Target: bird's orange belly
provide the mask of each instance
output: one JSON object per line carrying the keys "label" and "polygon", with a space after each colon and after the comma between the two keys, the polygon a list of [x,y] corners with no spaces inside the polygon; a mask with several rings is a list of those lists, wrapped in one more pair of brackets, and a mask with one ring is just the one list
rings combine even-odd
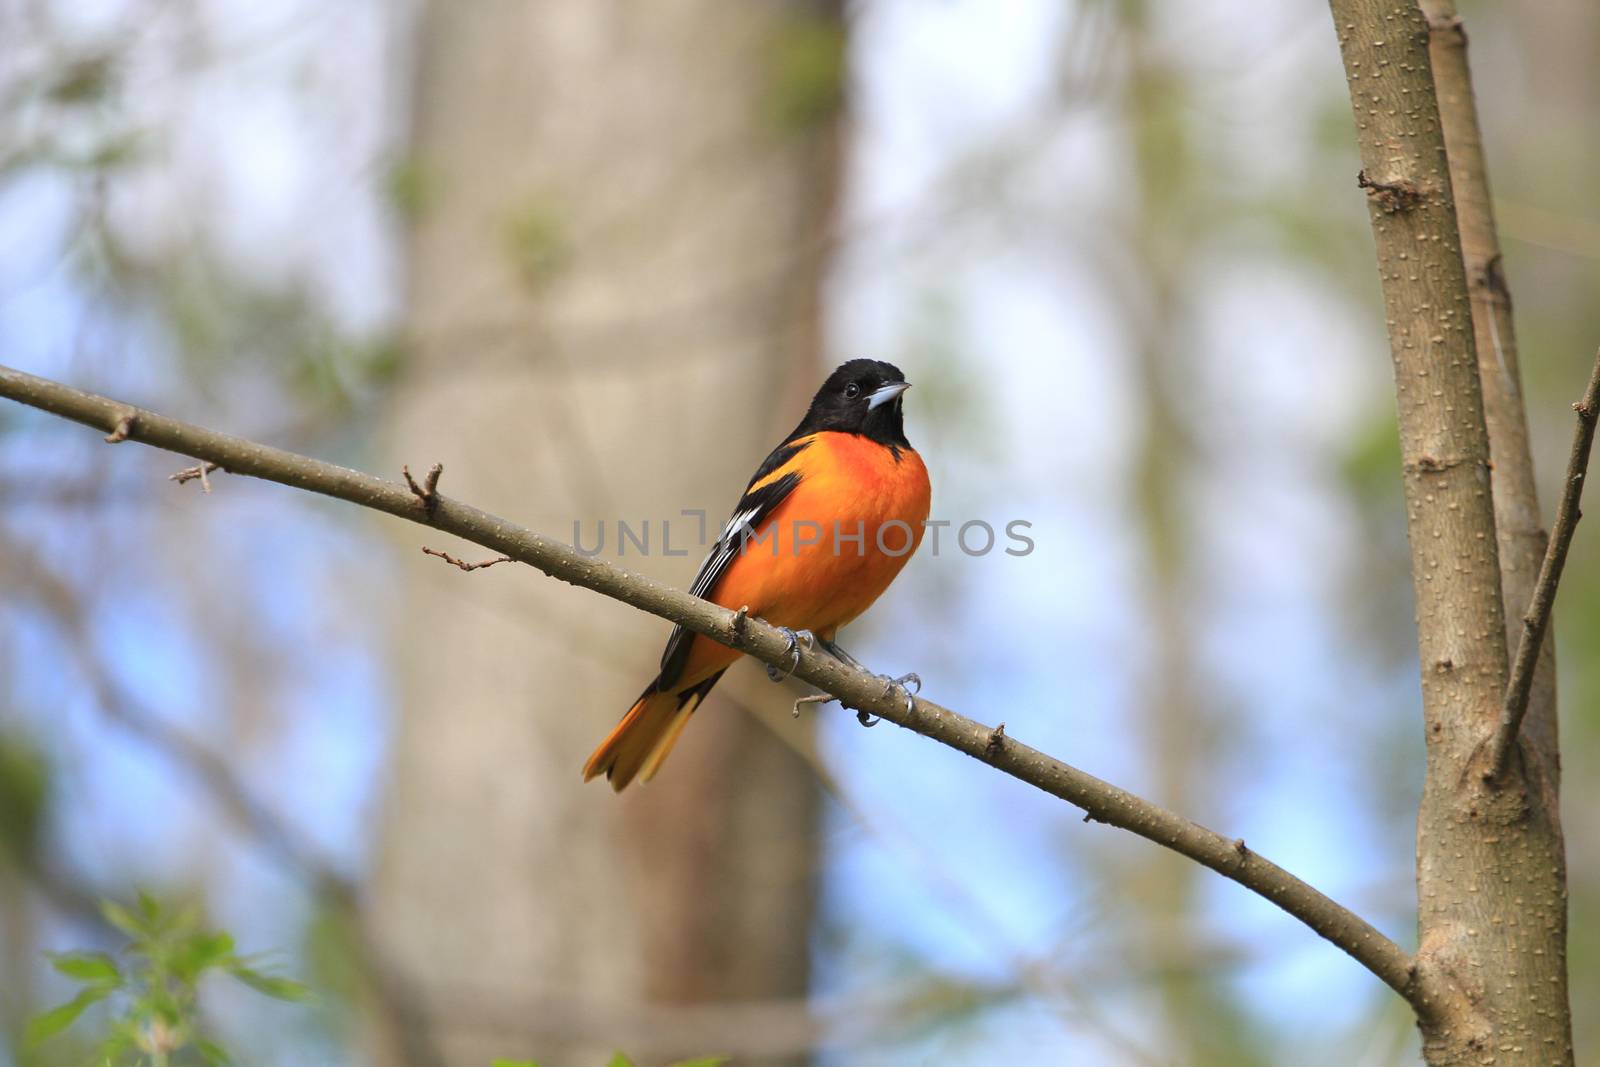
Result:
{"label": "bird's orange belly", "polygon": [[918,454],[901,448],[898,459],[884,446],[846,434],[819,434],[803,455],[804,480],[746,545],[713,595],[716,602],[732,609],[747,605],[752,613],[776,625],[809,630],[826,637],[864,612],[890,585],[920,544],[931,499],[926,471]]}

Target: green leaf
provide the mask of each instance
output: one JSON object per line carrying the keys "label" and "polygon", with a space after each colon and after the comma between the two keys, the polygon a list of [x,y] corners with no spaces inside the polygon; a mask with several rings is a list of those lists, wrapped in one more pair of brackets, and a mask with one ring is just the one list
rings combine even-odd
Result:
{"label": "green leaf", "polygon": [[203,929],[202,922],[203,917],[201,907],[197,901],[188,901],[174,912],[163,918],[161,928],[165,930],[188,931],[197,931]]}
{"label": "green leaf", "polygon": [[607,1067],[635,1067],[630,1058],[620,1052],[616,1052]]}
{"label": "green leaf", "polygon": [[289,1001],[299,1001],[308,999],[311,995],[310,989],[301,983],[285,978],[264,974],[242,964],[235,963],[228,967],[229,973],[252,988],[265,995],[278,999]]}
{"label": "green leaf", "polygon": [[103,900],[100,904],[101,913],[108,923],[135,940],[141,940],[148,934],[145,925],[141,919],[130,910],[110,900]]}
{"label": "green leaf", "polygon": [[116,1024],[110,1034],[100,1042],[95,1054],[97,1058],[85,1067],[106,1067],[110,1065],[122,1063],[122,1057],[126,1054],[135,1052],[138,1048],[136,1037],[124,1020]]}
{"label": "green leaf", "polygon": [[108,954],[97,952],[49,953],[52,967],[59,973],[76,981],[97,984],[103,983],[120,984],[121,974],[114,960]]}
{"label": "green leaf", "polygon": [[233,937],[225,932],[200,931],[187,937],[173,954],[171,965],[175,973],[182,979],[191,983],[205,970],[227,963],[232,960],[235,944]]}
{"label": "green leaf", "polygon": [[205,1039],[197,1039],[194,1045],[203,1060],[212,1067],[229,1067],[232,1061],[226,1050],[216,1043]]}
{"label": "green leaf", "polygon": [[44,1012],[30,1020],[27,1030],[28,1044],[36,1044],[58,1034],[72,1025],[87,1008],[108,996],[113,989],[106,986],[93,986],[83,990],[70,1001]]}
{"label": "green leaf", "polygon": [[198,933],[191,940],[191,945],[200,956],[209,963],[219,961],[232,955],[236,942],[230,933],[223,931]]}
{"label": "green leaf", "polygon": [[184,1025],[186,1010],[185,1004],[170,989],[162,988],[154,991],[140,1001],[140,1006],[143,1014],[160,1023],[169,1030],[179,1028]]}

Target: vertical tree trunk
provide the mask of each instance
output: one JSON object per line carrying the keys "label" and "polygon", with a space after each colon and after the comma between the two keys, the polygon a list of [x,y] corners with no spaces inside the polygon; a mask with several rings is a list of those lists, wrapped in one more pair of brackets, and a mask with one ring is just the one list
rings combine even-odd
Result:
{"label": "vertical tree trunk", "polygon": [[1506,686],[1508,660],[1483,397],[1450,173],[1429,55],[1428,26],[1414,0],[1332,0],[1331,5],[1350,90],[1385,302],[1395,372],[1418,627],[1428,765],[1418,826],[1419,947],[1417,977],[1430,1005],[1421,1021],[1429,1064],[1571,1064],[1570,1014],[1566,996],[1564,860],[1551,791],[1540,786],[1536,764],[1518,761],[1508,782],[1485,782],[1485,742],[1492,734]]}
{"label": "vertical tree trunk", "polygon": [[[650,526],[648,556],[628,545],[623,564],[686,585],[705,550],[686,508],[705,508],[713,532],[791,411],[778,401],[817,377],[820,242],[834,203],[841,24],[835,10],[801,2],[549,5],[490,0],[428,5],[419,27],[413,158],[405,173],[419,214],[409,251],[411,363],[393,418],[393,454],[416,469],[443,462],[443,488],[566,539],[579,519],[588,545],[604,520],[608,555],[617,552],[617,519]],[[811,772],[763,728],[712,695],[657,781],[619,797],[578,777],[583,759],[651,678],[668,628],[637,613],[505,568],[467,575],[418,554],[415,533],[403,534],[403,588],[395,632],[395,690],[402,712],[393,748],[382,859],[374,891],[376,934],[423,1002],[437,1043],[450,1063],[487,1063],[492,1056],[596,1063],[619,1046],[644,1057],[738,1049],[665,1047],[635,1025],[640,1002],[803,997],[807,985],[818,801]],[[662,519],[673,521],[668,557]]]}

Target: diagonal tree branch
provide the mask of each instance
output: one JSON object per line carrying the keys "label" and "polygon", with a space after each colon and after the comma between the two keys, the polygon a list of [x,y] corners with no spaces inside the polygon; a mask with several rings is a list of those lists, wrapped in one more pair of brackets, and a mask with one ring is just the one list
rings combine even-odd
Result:
{"label": "diagonal tree branch", "polygon": [[216,464],[224,471],[261,478],[346,501],[448,532],[559,578],[679,624],[775,666],[795,665],[793,675],[837,697],[845,706],[881,717],[961,752],[1084,810],[1086,819],[1120,827],[1188,857],[1269,900],[1350,955],[1407,1000],[1425,1018],[1432,1009],[1431,993],[1418,982],[1410,956],[1373,926],[1300,879],[1248,849],[1242,840],[1230,839],[937,704],[886,687],[883,679],[851,668],[811,648],[792,651],[787,637],[771,626],[605,562],[471,506],[431,492],[421,497],[405,485],[189,424],[0,365],[0,396],[139,442]]}
{"label": "diagonal tree branch", "polygon": [[1569,462],[1554,526],[1527,612],[1522,616],[1523,632],[1512,669],[1501,717],[1491,741],[1489,778],[1498,779],[1507,769],[1524,716],[1530,705],[1530,695],[1565,561],[1581,512],[1579,505],[1600,407],[1600,353],[1582,400],[1573,405],[1578,417]]}

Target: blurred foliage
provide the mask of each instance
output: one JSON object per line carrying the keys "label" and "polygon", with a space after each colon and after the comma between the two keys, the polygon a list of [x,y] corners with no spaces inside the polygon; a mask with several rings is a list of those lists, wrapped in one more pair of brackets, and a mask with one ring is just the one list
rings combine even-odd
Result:
{"label": "blurred foliage", "polygon": [[991,467],[994,479],[1005,478],[1004,462],[1009,442],[994,415],[998,398],[993,380],[982,372],[982,364],[971,358],[970,326],[962,298],[950,285],[935,283],[918,293],[901,330],[893,358],[901,365],[919,368],[915,386],[917,402],[924,426],[918,433],[937,437],[938,446],[925,449],[936,463],[943,457],[960,457],[962,461]]}
{"label": "blurred foliage", "polygon": [[231,934],[204,928],[195,905],[167,909],[150,894],[140,893],[133,908],[106,901],[101,908],[106,921],[130,939],[116,957],[102,952],[72,952],[51,955],[52,968],[81,987],[72,999],[35,1017],[27,1028],[30,1043],[42,1042],[70,1028],[88,1008],[107,1000],[115,1009],[93,1057],[105,1067],[136,1065],[159,1067],[188,1062],[222,1065],[232,1062],[226,1050],[203,1033],[198,1006],[200,981],[210,973],[226,974],[267,997],[291,1001],[307,999],[310,990],[297,982],[261,971],[259,958],[238,955]]}
{"label": "blurred foliage", "polygon": [[[676,1061],[666,1067],[720,1067],[730,1061],[727,1057],[717,1056],[705,1057]],[[537,1061],[525,1060],[496,1059],[492,1063],[492,1067],[542,1067]],[[605,1067],[635,1067],[635,1062],[621,1052],[615,1054]]]}
{"label": "blurred foliage", "polygon": [[[1146,634],[1135,699],[1142,755],[1156,800],[1185,812],[1205,809],[1213,785],[1197,768],[1213,765],[1218,734],[1233,732],[1214,670],[1205,661],[1199,629],[1185,620],[1201,611],[1195,590],[1208,561],[1194,534],[1202,520],[1201,504],[1187,490],[1199,480],[1218,429],[1214,419],[1199,418],[1185,397],[1202,376],[1203,350],[1184,343],[1196,309],[1206,300],[1203,261],[1211,240],[1237,223],[1225,190],[1226,161],[1215,150],[1220,139],[1194,107],[1196,73],[1181,55],[1161,46],[1149,3],[1129,2],[1116,6],[1117,38],[1127,78],[1119,106],[1128,136],[1126,173],[1136,205],[1111,239],[1131,266],[1120,293],[1140,426],[1127,479],[1131,520],[1145,580],[1134,592]],[[1267,1035],[1239,990],[1206,967],[1158,966],[1148,975],[1151,1001],[1168,1047],[1195,1063],[1253,1067],[1273,1060]],[[1137,904],[1124,936],[1139,941],[1150,930],[1190,931],[1201,928],[1200,869],[1171,853],[1151,849],[1123,881],[1121,891]]]}
{"label": "blurred foliage", "polygon": [[1383,670],[1407,669],[1416,652],[1409,571],[1410,557],[1406,530],[1398,428],[1395,412],[1386,408],[1356,428],[1340,460],[1337,474],[1364,532],[1364,580],[1343,586],[1340,617],[1351,621],[1349,633]]}
{"label": "blurred foliage", "polygon": [[35,167],[49,167],[89,173],[104,173],[135,161],[144,130],[129,116],[122,90],[123,53],[93,43],[30,54],[11,70],[10,80],[0,81],[0,117],[12,120],[10,129],[0,128],[0,178]]}
{"label": "blurred foliage", "polygon": [[63,64],[59,70],[54,72],[43,94],[52,102],[65,105],[80,105],[100,101],[107,96],[112,85],[116,57],[110,54],[91,54],[75,58]]}
{"label": "blurred foliage", "polygon": [[389,169],[384,191],[388,202],[405,222],[414,223],[420,220],[436,200],[438,193],[438,178],[436,172],[422,160],[408,155]]}
{"label": "blurred foliage", "polygon": [[767,109],[778,129],[792,133],[808,132],[836,116],[844,106],[848,74],[848,50],[845,27],[834,19],[817,15],[800,15],[789,19],[769,40],[766,68],[768,73]]}
{"label": "blurred foliage", "polygon": [[[404,349],[381,329],[351,329],[316,278],[303,269],[281,271],[258,246],[241,255],[229,232],[239,211],[214,184],[220,173],[187,175],[184,168],[215,166],[219,160],[195,158],[194,136],[209,136],[187,107],[197,96],[218,90],[283,41],[267,38],[238,50],[222,44],[205,6],[135,5],[81,20],[59,6],[46,4],[31,12],[0,7],[0,37],[10,33],[18,46],[0,70],[0,198],[32,179],[51,178],[72,195],[59,246],[59,268],[74,279],[85,307],[79,347],[95,335],[116,337],[116,361],[172,372],[171,391],[186,386],[199,391],[218,414],[225,399],[245,394],[244,381],[282,390],[282,396],[250,396],[247,414],[282,411],[290,429],[312,433],[341,427],[352,412],[369,406],[396,380]],[[421,168],[404,161],[392,169],[388,193],[396,212],[408,219],[425,208],[431,185]],[[199,176],[201,200],[167,219],[163,196]],[[251,90],[291,92],[303,73],[290,67],[279,86],[266,79]]]}
{"label": "blurred foliage", "polygon": [[504,246],[512,265],[530,289],[540,288],[555,278],[571,260],[571,250],[565,217],[558,204],[548,194],[529,194],[517,208],[509,214],[504,223]]}
{"label": "blurred foliage", "polygon": [[303,930],[301,952],[308,979],[322,995],[315,1003],[324,1013],[324,1022],[337,1037],[353,1041],[359,1037],[360,1020],[357,1008],[370,993],[372,964],[356,927],[357,918],[344,900],[324,898],[316,902],[315,910]]}
{"label": "blurred foliage", "polygon": [[43,818],[48,800],[49,768],[43,756],[31,745],[16,735],[0,732],[0,856],[19,868],[31,867],[36,857],[43,829]]}
{"label": "blurred foliage", "polygon": [[168,262],[141,262],[122,256],[113,236],[107,235],[109,249],[124,280],[117,288],[132,299],[132,306],[156,308],[191,385],[201,390],[214,402],[220,402],[242,373],[258,373],[285,391],[285,406],[300,413],[302,419],[319,412],[323,419],[333,419],[395,382],[404,364],[405,349],[395,337],[381,333],[357,337],[338,327],[320,309],[318,296],[297,279],[275,284],[241,275],[204,247],[189,248]]}

